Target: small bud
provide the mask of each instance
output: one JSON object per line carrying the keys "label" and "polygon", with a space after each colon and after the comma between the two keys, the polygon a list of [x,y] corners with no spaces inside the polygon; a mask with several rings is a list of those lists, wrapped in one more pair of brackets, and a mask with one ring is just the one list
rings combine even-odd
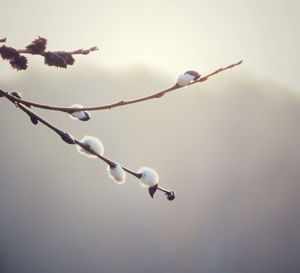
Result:
{"label": "small bud", "polygon": [[124,171],[120,165],[118,164],[114,166],[112,166],[108,165],[107,170],[110,178],[116,182],[118,184],[123,184],[125,181],[126,175]]}
{"label": "small bud", "polygon": [[14,57],[14,58],[10,60],[10,64],[12,67],[13,68],[17,70],[26,70],[27,68],[27,58],[23,56],[19,55],[21,56]]}
{"label": "small bud", "polygon": [[50,66],[54,66],[64,68],[68,67],[67,66],[67,65],[63,58],[56,54],[52,52],[45,52],[44,55],[44,60],[45,64],[46,64]]}
{"label": "small bud", "polygon": [[16,91],[13,91],[9,93],[11,95],[16,97],[20,99],[22,99],[22,97],[21,93]]}
{"label": "small bud", "polygon": [[171,191],[167,193],[166,192],[167,198],[170,202],[171,201],[175,199],[175,192],[173,191]]}
{"label": "small bud", "polygon": [[143,167],[138,170],[141,176],[140,179],[141,186],[144,187],[149,188],[154,186],[158,184],[159,180],[159,177],[156,171],[150,168],[146,167]]}
{"label": "small bud", "polygon": [[34,116],[30,116],[30,119],[33,124],[36,125],[38,124],[38,119]]}
{"label": "small bud", "polygon": [[156,192],[158,188],[158,184],[154,185],[156,186],[150,187],[149,187],[148,191],[151,197],[153,198],[155,193]]}
{"label": "small bud", "polygon": [[[90,113],[86,111],[77,111],[70,113],[70,117],[73,119],[78,119],[82,121],[88,121],[91,117]],[[79,104],[75,104],[71,106],[71,107],[75,109],[78,108],[83,108],[83,106]]]}
{"label": "small bud", "polygon": [[39,37],[39,38],[34,40],[33,42],[32,40],[32,43],[25,47],[33,54],[38,54],[44,51],[45,51],[46,47],[47,41],[45,38]]}
{"label": "small bud", "polygon": [[[87,136],[87,135],[83,137],[84,138],[80,141],[84,144],[90,149],[99,154],[102,155],[104,154],[104,147],[101,141],[97,138],[92,136]],[[91,153],[85,149],[80,146],[77,147],[78,152],[92,158],[96,158],[97,156]]]}
{"label": "small bud", "polygon": [[7,47],[4,45],[0,47],[0,53],[1,57],[5,60],[10,60],[14,58],[19,56],[19,54],[17,50],[11,47]]}
{"label": "small bud", "polygon": [[187,85],[192,81],[199,79],[201,76],[198,72],[194,71],[188,71],[183,74],[179,75],[177,79],[177,84],[182,87],[186,86]]}
{"label": "small bud", "polygon": [[69,144],[75,144],[75,142],[73,138],[69,133],[64,132],[60,135],[63,141]]}

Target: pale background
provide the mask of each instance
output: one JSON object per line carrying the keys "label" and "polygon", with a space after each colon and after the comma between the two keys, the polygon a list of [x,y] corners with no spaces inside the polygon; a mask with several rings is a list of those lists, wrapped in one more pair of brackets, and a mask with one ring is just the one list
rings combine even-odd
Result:
{"label": "pale background", "polygon": [[192,68],[204,74],[243,59],[243,65],[215,76],[206,82],[182,89],[161,99],[106,111],[92,112],[92,120],[85,123],[71,120],[66,114],[36,110],[50,121],[79,139],[85,134],[97,136],[103,141],[107,156],[133,169],[146,165],[159,171],[162,186],[176,190],[177,199],[170,203],[159,193],[153,201],[133,177],[128,177],[124,185],[116,185],[107,177],[105,163],[78,155],[74,147],[65,144],[52,132],[42,125],[34,127],[26,116],[5,99],[1,99],[0,134],[0,273],[28,272],[65,273],[127,272],[196,273],[272,272],[297,273],[300,269],[300,226],[299,213],[300,141],[299,18],[299,1],[31,1],[1,1],[1,37],[8,37],[6,45],[21,48],[40,35],[49,39],[48,50],[69,50],[98,46],[101,50],[86,56],[77,56],[75,65],[66,70],[45,66],[41,57],[29,56],[29,69],[21,72],[13,71],[7,62],[0,60],[0,89],[20,91],[26,99],[63,106],[79,103],[86,105],[100,105],[143,96],[172,86],[177,75]]}

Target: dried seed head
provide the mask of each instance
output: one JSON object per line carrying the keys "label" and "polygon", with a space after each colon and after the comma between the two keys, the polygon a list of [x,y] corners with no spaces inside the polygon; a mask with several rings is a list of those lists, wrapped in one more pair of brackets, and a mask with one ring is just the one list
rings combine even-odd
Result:
{"label": "dried seed head", "polygon": [[71,54],[67,52],[60,51],[58,52],[53,52],[62,58],[64,59],[62,60],[64,60],[66,64],[71,65],[73,65],[75,61],[75,60],[72,55],[73,54]]}
{"label": "dried seed head", "polygon": [[22,99],[22,96],[20,92],[16,91],[13,91],[9,93],[11,95],[16,97],[20,99]]}
{"label": "dried seed head", "polygon": [[63,58],[60,56],[52,52],[45,52],[44,55],[44,60],[45,64],[46,64],[50,66],[54,66],[64,68],[68,67],[67,66],[67,65]]}
{"label": "dried seed head", "polygon": [[19,54],[17,50],[11,47],[7,47],[4,45],[0,47],[0,54],[3,59],[10,60],[14,58],[19,56]]}
{"label": "dried seed head", "polygon": [[32,43],[25,47],[33,54],[38,54],[44,51],[45,51],[46,47],[47,41],[45,38],[39,37],[39,38],[34,40],[33,42],[32,40]]}
{"label": "dried seed head", "polygon": [[27,58],[23,56],[19,55],[21,56],[14,57],[14,58],[10,60],[10,64],[12,67],[13,68],[19,71],[20,70],[26,70],[27,68]]}

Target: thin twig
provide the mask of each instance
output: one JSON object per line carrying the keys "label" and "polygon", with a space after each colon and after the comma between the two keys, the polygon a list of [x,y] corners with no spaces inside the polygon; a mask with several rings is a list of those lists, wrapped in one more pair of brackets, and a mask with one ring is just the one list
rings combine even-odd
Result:
{"label": "thin twig", "polygon": [[[1,94],[9,98],[9,97],[17,102],[25,104],[27,106],[31,106],[39,108],[70,113],[77,111],[88,111],[105,110],[136,103],[156,98],[160,98],[166,94],[177,89],[183,88],[176,84],[170,88],[164,90],[148,96],[136,99],[126,101],[122,100],[118,102],[111,104],[99,106],[92,107],[88,107],[76,108],[76,109],[68,107],[60,107],[41,104],[25,100],[19,99],[13,96],[9,95],[9,93],[0,89],[0,94]],[[230,65],[224,68],[221,68],[199,79],[188,84],[189,85],[195,84],[200,82],[204,82],[212,76],[221,72],[232,68],[236,66],[241,64],[243,62],[242,60],[238,62]]]}
{"label": "thin twig", "polygon": [[[92,47],[89,49],[85,49],[87,50],[81,49],[79,49],[74,51],[66,52],[68,51],[64,52],[72,55],[75,54],[79,54],[86,55],[94,51],[96,51],[100,49],[97,47]],[[20,49],[16,51],[20,52],[18,53],[24,54],[39,55],[44,56],[46,52],[42,51],[42,52],[33,53],[30,49]]]}
{"label": "thin twig", "polygon": [[[20,103],[16,103],[17,107],[23,111],[31,117],[33,117],[55,132],[60,136],[63,137],[66,133],[62,130],[52,124],[48,121],[43,118],[30,110],[24,106]],[[118,164],[117,163],[102,155],[96,152],[84,143],[72,137],[71,137],[74,142],[73,144],[79,145],[81,147],[96,156],[100,159],[106,163],[111,166],[115,166]],[[121,167],[122,169],[128,173],[136,177],[136,178],[140,178],[141,174],[138,173],[133,171],[126,167],[122,166]],[[159,186],[158,185],[158,189],[166,194],[171,194],[171,191],[165,189]],[[9,98],[7,99],[11,101],[11,102],[15,104],[15,102]]]}

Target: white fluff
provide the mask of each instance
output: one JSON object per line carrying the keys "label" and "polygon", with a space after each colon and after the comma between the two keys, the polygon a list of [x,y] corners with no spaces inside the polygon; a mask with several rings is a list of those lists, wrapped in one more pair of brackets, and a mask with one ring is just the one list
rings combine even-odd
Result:
{"label": "white fluff", "polygon": [[[73,119],[78,119],[80,120],[85,118],[86,116],[86,115],[84,111],[78,111],[70,113],[70,117]],[[75,104],[70,107],[72,108],[83,108],[83,106],[79,104]]]}
{"label": "white fluff", "polygon": [[195,76],[188,74],[182,74],[178,76],[177,80],[177,84],[182,87],[183,87],[187,85],[193,80],[195,79]]}
{"label": "white fluff", "polygon": [[125,172],[121,167],[119,164],[112,168],[108,165],[107,170],[110,178],[116,182],[118,184],[123,184],[125,181],[126,176]]}
{"label": "white fluff", "polygon": [[140,179],[141,186],[147,188],[155,186],[159,181],[159,176],[156,171],[150,168],[146,167],[143,167],[139,169],[138,172],[142,175]]}
{"label": "white fluff", "polygon": [[[101,141],[97,138],[92,136],[87,136],[86,134],[81,141],[81,142],[89,146],[90,150],[91,149],[102,156],[104,153],[104,147]],[[85,155],[89,157],[96,158],[97,156],[84,149],[80,146],[77,146],[77,148],[78,152]]]}

